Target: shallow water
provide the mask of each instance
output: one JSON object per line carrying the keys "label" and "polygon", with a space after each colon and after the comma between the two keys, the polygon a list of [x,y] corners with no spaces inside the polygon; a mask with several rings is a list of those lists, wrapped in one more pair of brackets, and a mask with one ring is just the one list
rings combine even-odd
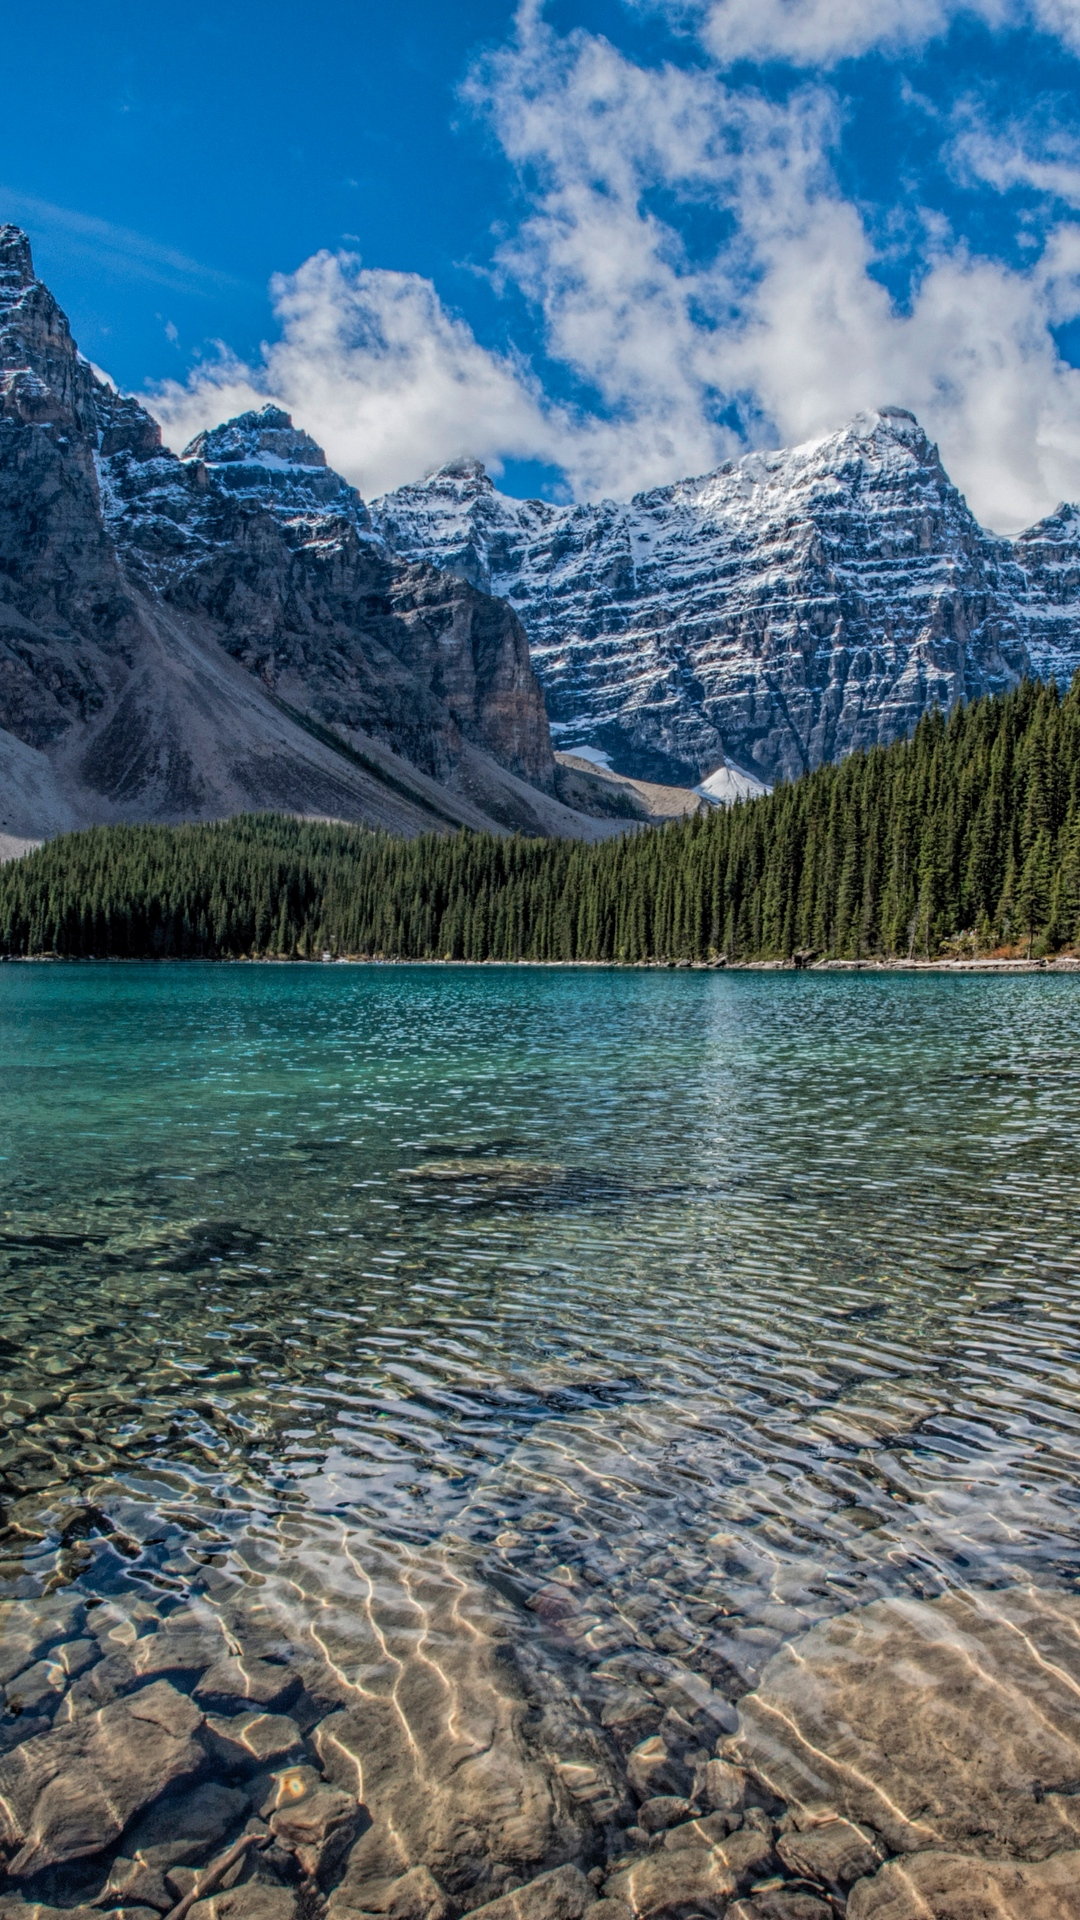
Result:
{"label": "shallow water", "polygon": [[599,1720],[628,1650],[736,1699],[784,1639],[865,1599],[1026,1584],[1075,1589],[1080,1568],[1076,1451],[1080,1420],[1080,1059],[1076,982],[1058,977],[722,974],[529,969],[10,965],[0,971],[0,1363],[2,1374],[0,1597],[84,1592],[136,1611],[269,1589],[298,1632],[358,1577],[390,1597],[433,1563],[497,1596],[533,1660],[564,1676]]}

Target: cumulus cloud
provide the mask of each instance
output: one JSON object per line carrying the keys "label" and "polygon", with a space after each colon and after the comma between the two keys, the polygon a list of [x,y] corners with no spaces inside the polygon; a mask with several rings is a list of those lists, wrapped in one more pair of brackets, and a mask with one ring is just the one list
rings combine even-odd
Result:
{"label": "cumulus cloud", "polygon": [[[582,34],[559,40],[530,9],[515,46],[497,57],[479,82],[505,148],[530,186],[533,210],[503,258],[544,310],[551,349],[598,389],[610,419],[591,436],[579,434],[569,459],[579,489],[606,483],[614,492],[701,468],[729,452],[732,436],[789,441],[828,433],[861,408],[897,401],[918,413],[978,512],[1000,528],[1021,526],[1080,488],[1080,375],[1060,358],[1051,329],[1080,310],[1073,263],[1076,229],[1053,227],[1026,273],[971,254],[938,223],[910,307],[899,311],[876,274],[873,249],[859,212],[840,192],[830,158],[841,128],[835,96],[818,84],[777,103],[746,85],[732,90],[715,71],[640,68],[603,40]],[[689,257],[679,242],[680,209],[704,203],[725,215],[712,250]]]}
{"label": "cumulus cloud", "polygon": [[[1061,142],[1029,151],[980,128],[970,111],[956,130],[955,165],[1004,191],[1020,185],[1046,196],[1052,212],[1030,232],[1031,256],[1024,269],[972,252],[939,217],[926,217],[920,275],[904,308],[888,294],[861,211],[840,191],[833,163],[843,124],[836,94],[819,80],[777,99],[710,66],[638,65],[603,38],[581,31],[562,37],[547,26],[538,0],[526,0],[512,41],[475,72],[469,90],[519,176],[526,211],[496,262],[536,306],[550,359],[561,364],[579,404],[554,403],[520,361],[485,347],[422,278],[365,268],[354,257],[320,254],[273,287],[281,334],[252,369],[224,355],[187,385],[162,388],[154,403],[175,444],[209,421],[271,397],[288,406],[367,495],[376,494],[463,452],[488,461],[535,458],[560,466],[576,497],[618,496],[706,470],[749,445],[789,443],[834,431],[860,409],[896,402],[917,413],[978,515],[1002,531],[1030,523],[1065,497],[1080,497],[1080,374],[1060,357],[1053,330],[1080,316],[1080,228],[1068,215],[1077,193],[1074,151]],[[845,0],[803,0],[800,18],[852,19]],[[799,14],[799,0],[756,0],[755,19]]]}
{"label": "cumulus cloud", "polygon": [[994,30],[1031,24],[1080,51],[1080,7],[1075,0],[641,0],[642,5],[657,4],[663,11],[694,23],[708,49],[722,63],[780,61],[803,67],[823,67],[876,50],[899,52],[923,46],[945,34],[956,19],[979,20]]}
{"label": "cumulus cloud", "polygon": [[534,380],[513,360],[482,347],[466,324],[447,312],[430,282],[416,275],[364,268],[355,256],[322,252],[305,262],[295,274],[276,276],[271,291],[281,332],[255,367],[245,365],[224,349],[185,383],[167,382],[148,397],[170,444],[179,449],[202,427],[272,399],[289,409],[324,447],[331,462],[370,495],[392,487],[460,454],[472,454],[497,466],[508,456],[555,458],[560,424],[558,410],[545,405]]}

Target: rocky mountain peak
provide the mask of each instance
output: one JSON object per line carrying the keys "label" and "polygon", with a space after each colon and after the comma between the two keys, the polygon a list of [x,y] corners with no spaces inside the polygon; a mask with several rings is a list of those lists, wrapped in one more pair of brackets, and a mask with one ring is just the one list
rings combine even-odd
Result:
{"label": "rocky mountain peak", "polygon": [[358,491],[327,465],[325,453],[305,431],[295,427],[289,413],[270,403],[259,410],[247,411],[197,435],[186,447],[180,459],[183,467],[212,475],[213,487],[261,506],[283,520],[304,529],[307,537],[333,538],[326,516],[344,521],[356,534],[371,538],[369,515]]}
{"label": "rocky mountain peak", "polygon": [[2,224],[0,228],[0,301],[11,292],[32,284],[35,278],[30,241],[26,233],[14,225]]}
{"label": "rocky mountain peak", "polygon": [[7,414],[26,421],[80,432],[92,426],[94,374],[77,353],[66,318],[47,287],[35,277],[29,240],[19,228],[9,225],[0,228],[0,403]]}
{"label": "rocky mountain peak", "polygon": [[248,411],[197,435],[184,450],[182,457],[200,459],[210,465],[233,463],[298,466],[325,469],[327,464],[325,453],[305,431],[295,428],[290,414],[273,404],[268,404],[261,409]]}
{"label": "rocky mountain peak", "polygon": [[441,485],[447,485],[457,494],[486,494],[494,492],[494,485],[483,463],[471,457],[462,456],[447,462],[427,476],[424,486],[437,488]]}

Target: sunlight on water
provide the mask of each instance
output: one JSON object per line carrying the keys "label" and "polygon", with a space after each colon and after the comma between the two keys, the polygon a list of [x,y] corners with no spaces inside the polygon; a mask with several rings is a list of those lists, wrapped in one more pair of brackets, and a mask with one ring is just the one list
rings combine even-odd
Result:
{"label": "sunlight on water", "polygon": [[[1,1574],[9,1599],[90,1598],[127,1649],[130,1619],[264,1617],[357,1690],[385,1668],[414,1590],[421,1629],[454,1644],[455,1593],[481,1596],[543,1686],[568,1687],[593,1726],[653,1731],[662,1711],[730,1732],[731,1707],[789,1638],[873,1599],[1034,1585],[1072,1593],[1080,1566],[1076,1456],[1080,1418],[1080,1071],[1071,979],[286,967],[8,967],[0,969]],[[47,1726],[54,1702],[14,1702],[0,1745],[12,1749]],[[471,1703],[497,1685],[484,1662],[451,1684]],[[312,1726],[344,1697],[307,1682]]]}

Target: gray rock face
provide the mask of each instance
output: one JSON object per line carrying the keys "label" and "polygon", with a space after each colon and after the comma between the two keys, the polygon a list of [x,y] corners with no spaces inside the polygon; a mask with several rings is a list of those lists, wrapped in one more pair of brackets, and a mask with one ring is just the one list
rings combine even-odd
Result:
{"label": "gray rock face", "polygon": [[104,442],[114,450],[98,457],[106,522],[130,575],[177,607],[209,618],[226,649],[273,691],[335,729],[371,734],[438,779],[451,775],[466,741],[483,748],[520,777],[549,788],[555,779],[546,716],[521,625],[506,605],[431,566],[393,562],[373,533],[366,508],[356,491],[328,468],[322,451],[276,407],[246,414],[196,438],[181,459],[147,442],[140,423],[123,433],[133,403],[122,400],[116,420],[106,394],[99,403]]}
{"label": "gray rock face", "polygon": [[276,408],[250,414],[200,437],[182,461],[162,447],[157,426],[137,402],[114,393],[77,353],[66,319],[33,270],[28,242],[17,228],[0,226],[0,836],[31,837],[98,820],[212,817],[251,806],[366,820],[406,831],[499,819],[528,830],[574,830],[574,815],[553,800],[554,768],[545,709],[519,622],[505,605],[443,572],[389,558],[354,490],[328,469],[321,451]]}
{"label": "gray rock face", "polygon": [[912,415],[888,407],[825,439],[786,451],[752,454],[711,474],[616,502],[570,507],[502,497],[476,463],[455,463],[372,504],[372,521],[401,556],[428,560],[510,601],[522,618],[546,694],[558,747],[600,747],[625,774],[693,784],[728,760],[768,781],[908,732],[928,705],[1003,688],[1030,670],[1066,681],[1080,661],[1080,515],[1068,507],[1012,544],[980,528]]}

